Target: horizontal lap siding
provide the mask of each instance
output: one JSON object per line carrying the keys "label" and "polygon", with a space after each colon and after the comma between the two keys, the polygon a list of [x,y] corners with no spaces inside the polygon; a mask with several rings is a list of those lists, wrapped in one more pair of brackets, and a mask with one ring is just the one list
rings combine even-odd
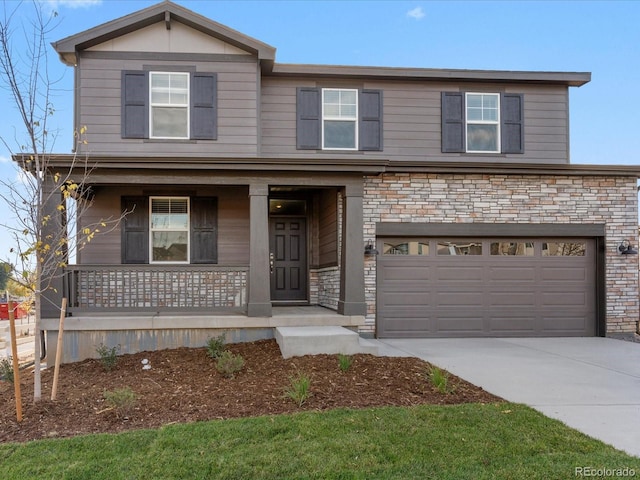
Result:
{"label": "horizontal lap siding", "polygon": [[[95,154],[152,155],[162,156],[181,155],[224,157],[229,156],[251,157],[257,155],[257,65],[253,63],[235,62],[166,62],[156,61],[91,59],[81,58],[79,71],[80,79],[79,125],[87,127],[87,152]],[[218,74],[218,139],[214,141],[163,141],[122,139],[120,122],[121,108],[121,70],[142,70],[146,64],[157,65],[196,67],[197,72],[213,72]]]}
{"label": "horizontal lap siding", "polygon": [[[452,83],[432,82],[355,82],[349,85],[342,82],[338,86],[383,90],[384,104],[384,152],[354,152],[347,155],[388,158],[392,161],[503,161],[517,163],[568,163],[568,89],[562,86],[505,85],[456,85]],[[525,97],[525,154],[488,155],[441,154],[441,92],[454,90],[523,93]],[[304,158],[323,157],[323,152],[296,150],[296,125],[295,121],[296,87],[317,85],[313,79],[290,79],[265,77],[263,81],[261,105],[262,109],[261,131],[262,137],[262,153],[266,156],[300,157]],[[330,81],[324,80],[317,86],[332,86]]]}
{"label": "horizontal lap siding", "polygon": [[[113,187],[98,190],[96,194],[91,208],[80,222],[81,227],[88,224],[97,223],[108,218],[117,218],[120,214],[120,196],[135,196],[146,195],[150,190],[159,195],[184,195],[195,194],[199,196],[214,196],[218,198],[218,265],[249,265],[249,206],[248,191],[244,188],[202,188],[192,189],[187,187],[187,191],[156,189],[146,186],[142,187]],[[118,224],[112,231],[98,234],[85,248],[78,252],[77,264],[121,264],[121,231]]]}

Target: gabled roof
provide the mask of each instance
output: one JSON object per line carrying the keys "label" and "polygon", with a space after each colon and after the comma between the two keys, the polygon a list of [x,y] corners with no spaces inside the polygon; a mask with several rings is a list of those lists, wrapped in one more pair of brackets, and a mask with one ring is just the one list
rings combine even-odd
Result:
{"label": "gabled roof", "polygon": [[167,22],[167,28],[170,28],[170,22],[174,20],[192,28],[257,56],[258,60],[270,69],[275,59],[275,48],[211,20],[168,0],[164,1],[155,5],[52,43],[52,45],[64,63],[71,65],[76,64],[76,52],[80,51],[162,21]]}
{"label": "gabled roof", "polygon": [[52,45],[59,54],[63,63],[72,66],[77,63],[77,52],[89,48],[160,22],[166,22],[168,28],[175,21],[256,56],[262,67],[263,74],[284,77],[340,78],[365,78],[379,80],[452,80],[462,82],[495,82],[549,84],[553,84],[579,87],[591,81],[591,72],[565,72],[509,71],[387,67],[298,64],[275,64],[275,48],[207,18],[168,0],[164,0],[160,3],[55,42]]}

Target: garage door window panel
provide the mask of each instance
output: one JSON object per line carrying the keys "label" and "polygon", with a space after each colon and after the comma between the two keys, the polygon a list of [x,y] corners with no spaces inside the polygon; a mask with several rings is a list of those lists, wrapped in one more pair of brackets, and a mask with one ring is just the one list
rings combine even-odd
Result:
{"label": "garage door window panel", "polygon": [[421,255],[419,256],[429,255],[429,245],[427,242],[417,241],[409,241],[399,242],[391,240],[383,242],[383,255]]}
{"label": "garage door window panel", "polygon": [[437,244],[437,256],[453,256],[476,255],[482,255],[483,250],[481,241],[459,240],[461,241],[439,241]]}
{"label": "garage door window panel", "polygon": [[542,245],[542,256],[554,256],[571,257],[578,256],[582,257],[586,255],[586,243],[582,242],[544,242]]}
{"label": "garage door window panel", "polygon": [[508,241],[501,241],[499,242],[491,242],[490,249],[490,254],[493,256],[534,256],[534,242]]}

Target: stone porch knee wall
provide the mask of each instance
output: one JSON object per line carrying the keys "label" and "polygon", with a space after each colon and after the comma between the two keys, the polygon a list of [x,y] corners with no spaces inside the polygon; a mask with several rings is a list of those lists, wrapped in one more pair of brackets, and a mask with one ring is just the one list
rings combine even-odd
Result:
{"label": "stone porch knee wall", "polygon": [[[639,315],[638,282],[638,256],[619,255],[617,248],[621,240],[627,238],[637,247],[638,216],[636,179],[628,177],[519,175],[413,174],[386,174],[364,178],[364,243],[375,240],[377,222],[473,223],[514,223],[605,224],[606,240],[606,312],[607,334],[636,332]],[[362,333],[375,332],[376,301],[376,258],[372,257],[365,260],[365,289],[367,305],[366,325],[360,329]]]}

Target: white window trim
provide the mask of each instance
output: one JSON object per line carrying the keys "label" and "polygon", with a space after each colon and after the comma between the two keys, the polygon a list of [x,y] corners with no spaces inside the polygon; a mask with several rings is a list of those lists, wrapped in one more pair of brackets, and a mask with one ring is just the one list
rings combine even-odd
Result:
{"label": "white window trim", "polygon": [[[359,97],[357,89],[339,88],[323,88],[321,91],[322,118],[321,119],[321,142],[322,150],[333,151],[359,151],[359,127],[358,123],[359,111]],[[356,96],[356,110],[354,118],[345,119],[344,117],[328,116],[325,115],[325,104],[324,97],[326,91],[348,91],[355,92]],[[352,148],[341,148],[325,147],[325,120],[334,121],[352,122],[355,126],[355,146]]]}
{"label": "white window trim", "polygon": [[[465,153],[479,153],[490,154],[501,153],[501,113],[500,94],[492,92],[465,92]],[[491,95],[497,97],[497,121],[478,120],[470,121],[468,119],[468,112],[467,108],[469,95]],[[468,125],[497,125],[497,135],[496,144],[497,150],[493,151],[487,150],[469,150],[468,145]]]}
{"label": "white window trim", "polygon": [[[191,227],[190,223],[191,219],[190,213],[191,209],[190,201],[190,197],[180,196],[151,196],[149,199],[149,264],[190,264],[191,239],[190,237]],[[162,232],[182,232],[185,230],[171,229],[152,229],[152,214],[153,200],[155,199],[168,200],[186,200],[187,204],[187,225],[186,229],[187,235],[187,261],[159,261],[153,259],[153,232],[157,231]]]}
{"label": "white window trim", "polygon": [[[191,87],[190,76],[189,72],[176,72],[154,71],[149,73],[149,138],[153,139],[186,140],[190,140],[190,118],[191,116],[190,107]],[[158,74],[181,75],[187,76],[187,100],[186,105],[164,104],[154,104],[152,101],[152,76]],[[187,135],[184,137],[177,137],[155,136],[153,134],[153,118],[152,111],[154,107],[158,107],[185,108],[187,112],[187,129],[186,127]]]}

